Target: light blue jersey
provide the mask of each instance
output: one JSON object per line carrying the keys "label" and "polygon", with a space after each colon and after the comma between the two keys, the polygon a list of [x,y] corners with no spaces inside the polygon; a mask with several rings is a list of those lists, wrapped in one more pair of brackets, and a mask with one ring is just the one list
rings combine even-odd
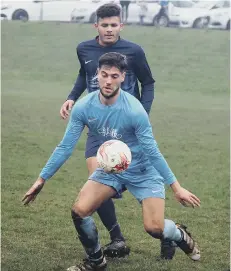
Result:
{"label": "light blue jersey", "polygon": [[[71,155],[78,140],[85,126],[88,126],[90,132],[98,136],[102,139],[102,143],[111,139],[117,139],[122,141],[128,145],[132,154],[132,161],[127,171],[120,174],[126,176],[127,173],[135,175],[143,172],[148,168],[152,168],[151,176],[153,180],[157,180],[166,184],[172,184],[176,179],[164,158],[160,152],[152,132],[152,128],[147,114],[140,102],[134,97],[121,89],[118,98],[114,104],[108,106],[101,103],[99,97],[99,91],[92,92],[76,102],[72,110],[69,122],[62,140],[56,148],[39,176],[46,180],[50,179],[55,173],[65,162]],[[138,184],[140,180],[133,178],[128,181]],[[119,174],[109,174],[112,175],[121,175]]]}

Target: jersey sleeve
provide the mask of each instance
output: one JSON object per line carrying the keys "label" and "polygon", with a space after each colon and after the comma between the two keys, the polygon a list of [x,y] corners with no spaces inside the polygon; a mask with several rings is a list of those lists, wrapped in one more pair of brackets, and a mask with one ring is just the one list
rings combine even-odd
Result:
{"label": "jersey sleeve", "polygon": [[80,64],[80,68],[79,73],[73,88],[71,92],[68,96],[67,100],[71,100],[76,101],[82,94],[85,90],[87,86],[86,83],[86,74],[84,66],[84,64],[83,60],[81,56],[81,46],[79,45],[76,50],[77,52],[77,56]]}
{"label": "jersey sleeve", "polygon": [[134,116],[133,117],[133,121],[136,135],[140,145],[142,146],[144,152],[148,157],[151,163],[163,178],[164,178],[165,184],[169,184],[169,185],[176,181],[176,178],[165,159],[161,153],[159,149],[156,141],[153,134],[152,129],[147,113],[143,110],[138,110]]}
{"label": "jersey sleeve", "polygon": [[136,56],[135,69],[136,75],[141,84],[141,99],[140,101],[144,108],[147,113],[149,114],[151,109],[152,103],[154,99],[154,86],[155,80],[154,80],[149,66],[144,52],[142,48],[139,47],[136,52]]}
{"label": "jersey sleeve", "polygon": [[76,103],[72,111],[69,122],[66,129],[64,136],[62,140],[55,149],[45,166],[42,170],[39,176],[45,180],[46,180],[50,179],[59,169],[68,159],[71,155],[77,142],[80,137],[85,125],[83,114],[81,108],[78,103]]}

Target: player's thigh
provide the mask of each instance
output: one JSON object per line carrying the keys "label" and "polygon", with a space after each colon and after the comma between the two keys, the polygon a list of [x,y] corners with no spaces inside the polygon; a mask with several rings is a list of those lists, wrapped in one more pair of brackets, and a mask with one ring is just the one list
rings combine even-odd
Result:
{"label": "player's thigh", "polygon": [[140,171],[138,171],[134,174],[129,174],[126,178],[131,180],[126,185],[127,188],[133,195],[142,205],[143,214],[143,218],[145,229],[161,228],[162,229],[164,225],[164,217],[165,195],[165,189],[164,182],[162,178],[158,179],[154,177],[157,176],[155,170],[152,166],[147,165]]}
{"label": "player's thigh", "polygon": [[98,149],[99,148],[101,144],[101,140],[97,136],[89,134],[88,134],[86,143],[85,152],[85,156],[88,170],[89,176],[96,170],[98,166],[96,157]]}
{"label": "player's thigh", "polygon": [[145,198],[142,202],[142,210],[144,227],[146,231],[151,232],[155,232],[157,231],[162,232],[164,229],[164,216],[165,204],[165,200],[162,198],[157,198],[152,197],[148,198]]}
{"label": "player's thigh", "polygon": [[96,156],[92,156],[94,157],[90,157],[86,159],[86,160],[88,171],[89,176],[92,175],[94,171],[98,168],[98,165]]}
{"label": "player's thigh", "polygon": [[79,193],[79,194],[72,208],[75,212],[76,212],[82,217],[88,216],[92,214],[104,201],[110,198],[116,193],[114,189],[115,188],[113,188],[109,186],[92,180],[88,180],[84,185]]}

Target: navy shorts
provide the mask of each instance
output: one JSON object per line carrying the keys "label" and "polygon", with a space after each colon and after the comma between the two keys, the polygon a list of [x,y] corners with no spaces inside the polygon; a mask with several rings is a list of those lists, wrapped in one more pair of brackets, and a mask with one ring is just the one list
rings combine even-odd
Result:
{"label": "navy shorts", "polygon": [[87,138],[85,150],[85,157],[86,159],[91,157],[95,157],[97,154],[98,149],[101,145],[103,142],[100,138],[95,135],[90,135],[88,132],[87,137]]}

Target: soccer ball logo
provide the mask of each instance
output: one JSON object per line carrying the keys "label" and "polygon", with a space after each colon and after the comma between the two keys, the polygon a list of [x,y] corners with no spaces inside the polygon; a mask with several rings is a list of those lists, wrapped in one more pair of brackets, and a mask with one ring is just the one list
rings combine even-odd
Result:
{"label": "soccer ball logo", "polygon": [[105,172],[110,173],[120,173],[125,170],[127,169],[131,162],[132,156],[131,157],[131,152],[128,146],[123,142],[119,140],[110,140],[103,143],[98,150],[97,155],[97,160],[99,167],[104,169]]}

